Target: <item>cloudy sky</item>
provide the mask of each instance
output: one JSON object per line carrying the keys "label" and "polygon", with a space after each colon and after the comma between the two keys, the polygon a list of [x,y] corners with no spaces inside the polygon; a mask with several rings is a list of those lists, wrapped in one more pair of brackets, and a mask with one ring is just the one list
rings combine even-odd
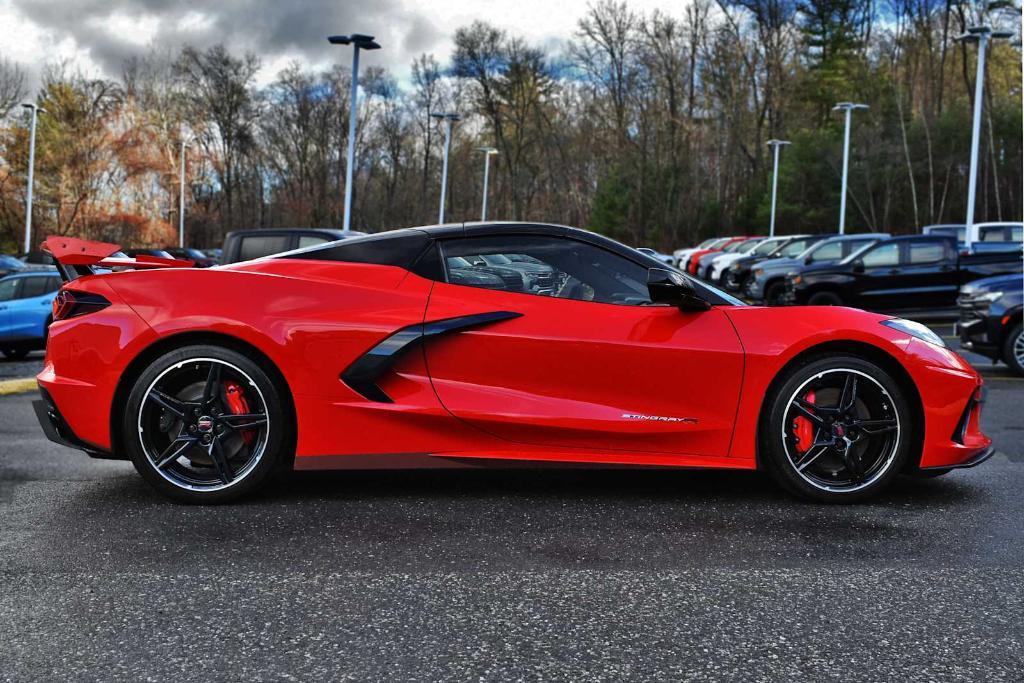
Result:
{"label": "cloudy sky", "polygon": [[[115,76],[120,73],[120,65],[127,56],[146,52],[151,45],[177,47],[187,44],[203,47],[221,41],[236,50],[251,50],[261,57],[263,68],[259,78],[264,83],[292,59],[316,66],[325,65],[340,48],[331,48],[325,41],[326,34],[355,32],[375,35],[385,48],[367,55],[364,63],[389,67],[402,79],[407,78],[410,59],[423,52],[432,52],[442,62],[449,56],[454,30],[479,18],[523,36],[535,44],[556,47],[572,36],[577,20],[587,9],[587,0],[333,0],[193,0],[177,2],[158,0],[0,0],[0,54],[23,65],[34,78],[45,60],[67,59],[86,72]],[[637,11],[657,8],[679,15],[686,0],[628,0]]]}

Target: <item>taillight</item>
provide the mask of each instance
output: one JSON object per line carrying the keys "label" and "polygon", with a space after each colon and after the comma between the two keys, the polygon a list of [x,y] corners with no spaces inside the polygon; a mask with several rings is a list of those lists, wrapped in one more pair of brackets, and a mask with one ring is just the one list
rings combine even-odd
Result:
{"label": "taillight", "polygon": [[101,310],[110,305],[109,301],[100,295],[67,289],[61,289],[53,301],[53,321],[63,320],[83,315]]}

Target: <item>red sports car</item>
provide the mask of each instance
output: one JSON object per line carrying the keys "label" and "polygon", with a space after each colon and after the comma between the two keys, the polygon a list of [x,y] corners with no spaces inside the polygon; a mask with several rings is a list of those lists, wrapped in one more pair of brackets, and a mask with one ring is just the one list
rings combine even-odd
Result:
{"label": "red sports car", "polygon": [[591,465],[764,469],[789,491],[818,501],[855,501],[876,493],[902,473],[939,473],[979,463],[991,453],[990,440],[978,428],[983,381],[969,365],[926,328],[910,321],[843,308],[750,307],[626,246],[589,232],[554,225],[486,223],[397,230],[204,270],[155,257],[111,258],[118,246],[53,236],[44,243],[67,281],[56,300],[36,411],[49,438],[99,457],[130,459],[143,477],[163,493],[187,503],[225,501],[258,488],[278,469],[489,466],[516,461]]}

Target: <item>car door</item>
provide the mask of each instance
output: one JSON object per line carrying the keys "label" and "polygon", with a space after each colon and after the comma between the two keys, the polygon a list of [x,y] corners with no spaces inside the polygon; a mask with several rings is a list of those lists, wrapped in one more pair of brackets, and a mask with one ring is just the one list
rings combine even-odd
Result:
{"label": "car door", "polygon": [[52,310],[52,294],[59,286],[59,277],[37,275],[23,277],[21,288],[16,298],[8,303],[9,323],[9,332],[13,339],[40,339],[44,336],[45,323]]}
{"label": "car door", "polygon": [[461,319],[486,314],[503,316],[493,322],[434,339],[425,347],[429,373],[438,398],[454,416],[490,434],[512,442],[595,451],[628,451],[672,454],[725,455],[728,450],[742,378],[743,351],[735,332],[722,310],[686,314],[672,307],[651,304],[646,288],[647,266],[592,244],[559,236],[464,237],[441,243],[442,262],[471,263],[488,254],[502,254],[515,260],[525,256],[543,263],[555,272],[556,285],[552,289],[538,287],[528,279],[503,278],[500,288],[438,282],[433,287],[427,309],[426,321]]}
{"label": "car door", "polygon": [[958,277],[956,270],[956,255],[952,247],[952,241],[922,238],[907,240],[904,244],[905,249],[903,271],[905,289],[898,296],[901,308],[954,307],[959,292]]}
{"label": "car door", "polygon": [[0,341],[5,341],[12,338],[10,308],[12,303],[20,291],[22,282],[24,278],[18,277],[11,277],[0,280]]}
{"label": "car door", "polygon": [[897,240],[878,244],[864,252],[859,256],[853,268],[854,284],[852,305],[874,310],[898,307],[900,292],[906,288],[906,280],[901,262],[901,245]]}

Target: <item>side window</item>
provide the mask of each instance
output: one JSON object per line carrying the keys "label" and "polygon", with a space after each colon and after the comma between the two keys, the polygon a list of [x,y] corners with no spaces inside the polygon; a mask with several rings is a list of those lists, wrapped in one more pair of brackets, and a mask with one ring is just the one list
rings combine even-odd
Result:
{"label": "side window", "polygon": [[1010,241],[1020,242],[1020,241],[1024,240],[1024,226],[1020,225],[1011,226],[1010,233]]}
{"label": "side window", "polygon": [[844,257],[854,253],[873,243],[873,240],[849,240],[843,242],[843,255]]}
{"label": "side window", "polygon": [[239,253],[239,260],[245,261],[281,252],[287,250],[288,246],[288,236],[264,236],[254,235],[243,237]]}
{"label": "side window", "polygon": [[309,235],[303,235],[299,237],[298,244],[298,248],[310,247],[326,243],[330,240],[321,236]]}
{"label": "side window", "polygon": [[17,298],[26,299],[40,297],[49,291],[47,287],[50,278],[46,277],[29,277],[24,280],[21,295]]}
{"label": "side window", "polygon": [[944,244],[935,242],[911,241],[909,244],[909,263],[918,265],[935,263],[943,260],[946,256],[946,250]]}
{"label": "side window", "polygon": [[647,268],[626,258],[592,245],[572,239],[542,236],[505,236],[458,239],[445,242],[442,246],[448,283],[575,300],[628,305],[643,305],[651,303],[646,285]]}
{"label": "side window", "polygon": [[843,246],[841,242],[831,242],[833,243],[824,244],[813,252],[810,256],[812,262],[826,261],[839,259],[842,255]]}
{"label": "side window", "polygon": [[1003,226],[988,226],[980,229],[980,241],[987,242],[998,242],[1005,241],[1005,235]]}
{"label": "side window", "polygon": [[0,302],[9,301],[15,299],[18,288],[19,290],[18,283],[24,278],[13,278],[0,281]]}
{"label": "side window", "polygon": [[862,258],[865,268],[878,267],[895,266],[899,265],[899,255],[900,247],[899,243],[888,243],[876,247],[865,253]]}

